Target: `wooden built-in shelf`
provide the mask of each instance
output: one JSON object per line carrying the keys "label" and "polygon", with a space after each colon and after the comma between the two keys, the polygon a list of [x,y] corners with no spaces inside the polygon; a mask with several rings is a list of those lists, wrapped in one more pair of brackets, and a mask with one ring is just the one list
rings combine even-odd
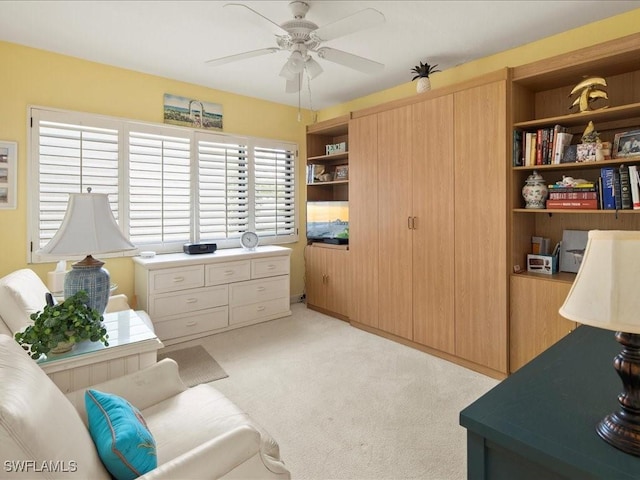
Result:
{"label": "wooden built-in shelf", "polygon": [[314,156],[307,158],[307,164],[319,163],[323,163],[337,161],[341,161],[348,160],[349,153],[348,151],[340,153],[327,155]]}
{"label": "wooden built-in shelf", "polygon": [[335,181],[329,181],[323,182],[307,183],[307,187],[316,186],[333,185],[348,184],[348,180],[339,180]]}
{"label": "wooden built-in shelf", "polygon": [[534,277],[539,279],[571,284],[575,281],[576,275],[575,273],[565,272],[560,272],[550,275],[546,274],[523,271],[524,272],[512,273],[512,275],[522,277]]}
{"label": "wooden built-in shelf", "polygon": [[603,166],[618,165],[628,163],[640,162],[640,156],[635,156],[631,157],[624,157],[607,160],[590,162],[578,162],[555,164],[539,165],[519,166],[513,167],[513,170],[531,171],[534,170],[558,170],[579,169],[581,170],[594,168],[595,169]]}

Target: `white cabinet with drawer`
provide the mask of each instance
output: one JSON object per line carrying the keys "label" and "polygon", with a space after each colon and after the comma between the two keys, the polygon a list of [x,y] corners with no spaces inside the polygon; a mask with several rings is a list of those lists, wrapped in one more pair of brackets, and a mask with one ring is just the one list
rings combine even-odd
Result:
{"label": "white cabinet with drawer", "polygon": [[219,250],[212,254],[187,255],[182,253],[161,255],[151,258],[134,257],[137,307],[148,312],[154,324],[157,336],[167,345],[239,327],[290,315],[290,249],[276,246],[264,246],[252,251],[241,249],[229,249]]}

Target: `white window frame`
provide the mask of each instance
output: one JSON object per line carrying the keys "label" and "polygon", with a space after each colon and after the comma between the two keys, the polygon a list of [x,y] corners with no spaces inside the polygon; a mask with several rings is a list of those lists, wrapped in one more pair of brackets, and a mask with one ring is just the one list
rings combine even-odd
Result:
{"label": "white window frame", "polygon": [[[293,169],[292,176],[295,226],[292,235],[282,236],[261,236],[260,244],[283,244],[298,242],[299,210],[297,203],[297,175],[298,145],[292,142],[237,135],[148,122],[143,122],[97,114],[64,110],[40,106],[28,106],[27,111],[28,146],[27,150],[28,162],[27,183],[28,187],[27,204],[28,217],[27,224],[27,263],[53,262],[60,259],[37,253],[40,241],[39,218],[39,179],[40,165],[37,128],[31,128],[42,113],[47,120],[54,119],[59,122],[96,127],[103,127],[118,130],[118,156],[119,160],[118,185],[118,205],[119,225],[124,234],[129,231],[129,132],[140,132],[179,137],[190,139],[191,191],[190,226],[190,242],[199,242],[197,225],[198,217],[198,139],[214,138],[218,141],[243,142],[247,148],[248,196],[248,231],[255,231],[254,202],[254,147],[279,148],[291,153]],[[146,244],[138,246],[140,250],[152,250],[160,253],[181,252],[183,242],[160,244]],[[237,237],[214,240],[219,248],[230,248],[239,247],[239,233]],[[101,258],[123,257],[137,255],[136,251],[112,254],[100,254]],[[76,260],[82,257],[70,257],[66,260]]]}

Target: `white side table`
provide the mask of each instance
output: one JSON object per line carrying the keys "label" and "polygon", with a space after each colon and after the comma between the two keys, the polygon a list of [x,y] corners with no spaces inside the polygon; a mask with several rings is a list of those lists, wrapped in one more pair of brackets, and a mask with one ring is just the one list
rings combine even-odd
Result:
{"label": "white side table", "polygon": [[105,347],[102,343],[86,341],[78,344],[69,352],[62,354],[51,354],[38,360],[39,365],[62,391],[66,393],[137,371],[157,362],[157,350],[164,345],[132,309],[118,312],[104,314],[104,324],[107,330],[109,347]]}

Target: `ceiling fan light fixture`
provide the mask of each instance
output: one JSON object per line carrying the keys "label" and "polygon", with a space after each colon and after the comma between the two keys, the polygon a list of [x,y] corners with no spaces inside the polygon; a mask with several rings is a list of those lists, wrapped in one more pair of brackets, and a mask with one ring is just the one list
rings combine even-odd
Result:
{"label": "ceiling fan light fixture", "polygon": [[288,80],[293,80],[299,75],[290,68],[290,65],[288,61],[283,65],[283,66],[279,74],[279,76],[283,77]]}
{"label": "ceiling fan light fixture", "polygon": [[287,62],[288,67],[291,71],[295,73],[299,73],[303,71],[305,65],[305,61],[303,55],[297,50],[292,52]]}
{"label": "ceiling fan light fixture", "polygon": [[316,77],[324,71],[318,62],[310,56],[308,56],[305,63],[305,68],[310,79],[312,79]]}

